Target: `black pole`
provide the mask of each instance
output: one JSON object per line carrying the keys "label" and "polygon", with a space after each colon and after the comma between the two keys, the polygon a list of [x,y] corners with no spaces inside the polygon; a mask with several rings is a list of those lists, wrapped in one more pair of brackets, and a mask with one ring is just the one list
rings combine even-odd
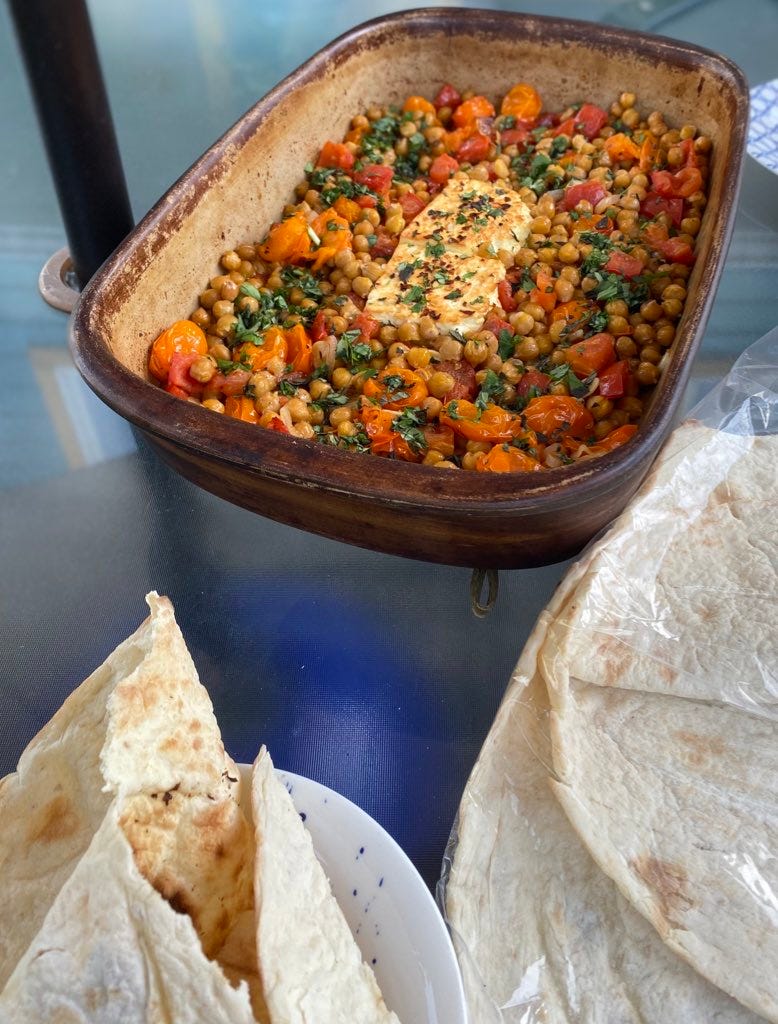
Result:
{"label": "black pole", "polygon": [[30,84],[65,227],[76,276],[82,287],[134,225],[129,198],[101,70],[85,0],[70,0],[60,7],[49,0],[8,0]]}

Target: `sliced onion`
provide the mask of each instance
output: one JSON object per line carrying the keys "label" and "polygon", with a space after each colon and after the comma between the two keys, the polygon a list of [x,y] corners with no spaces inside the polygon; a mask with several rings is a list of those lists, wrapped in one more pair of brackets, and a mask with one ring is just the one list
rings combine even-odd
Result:
{"label": "sliced onion", "polygon": [[599,201],[594,208],[594,213],[598,215],[601,214],[610,207],[615,205],[619,202],[621,197],[617,195],[608,194]]}
{"label": "sliced onion", "polygon": [[312,347],[312,353],[314,366],[325,364],[331,369],[335,363],[337,342],[334,334],[327,337],[314,343]]}

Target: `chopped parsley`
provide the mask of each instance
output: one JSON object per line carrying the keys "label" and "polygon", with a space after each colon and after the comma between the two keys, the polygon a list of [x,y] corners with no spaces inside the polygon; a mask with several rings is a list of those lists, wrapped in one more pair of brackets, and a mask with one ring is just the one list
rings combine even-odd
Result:
{"label": "chopped parsley", "polygon": [[419,258],[411,262],[404,261],[400,263],[397,269],[398,277],[404,284],[408,282],[413,273],[414,270],[420,266],[422,261]]}
{"label": "chopped parsley", "polygon": [[444,296],[444,299],[449,300],[453,300],[461,297],[463,293],[460,288],[455,288]]}
{"label": "chopped parsley", "polygon": [[580,398],[586,395],[593,380],[595,375],[593,374],[582,380],[575,374],[569,364],[565,363],[556,366],[551,370],[549,375],[552,382],[566,385],[570,395],[576,398]]}
{"label": "chopped parsley", "polygon": [[499,330],[498,341],[498,353],[503,362],[513,356],[516,348],[516,337],[506,328]]}
{"label": "chopped parsley", "polygon": [[287,397],[295,397],[297,392],[297,387],[288,380],[284,379],[279,382],[278,391],[283,395]]}
{"label": "chopped parsley", "polygon": [[358,329],[344,332],[337,341],[336,357],[346,363],[350,370],[354,370],[357,366],[369,362],[373,355],[371,347],[368,343],[358,341],[362,333]]}
{"label": "chopped parsley", "polygon": [[426,255],[433,258],[438,258],[444,255],[446,250],[443,242],[436,240],[431,241],[426,244],[425,251]]}
{"label": "chopped parsley", "polygon": [[318,399],[311,403],[311,408],[315,408],[320,409],[326,413],[333,408],[345,405],[349,401],[349,397],[345,392],[333,390],[324,394]]}
{"label": "chopped parsley", "polygon": [[401,300],[405,304],[411,306],[413,313],[421,313],[425,307],[426,303],[426,297],[423,287],[416,285],[408,289],[408,290]]}
{"label": "chopped parsley", "polygon": [[489,404],[500,398],[505,390],[505,384],[493,370],[487,370],[478,395],[475,400],[475,405],[481,412],[485,410]]}
{"label": "chopped parsley", "polygon": [[425,409],[408,406],[392,423],[392,430],[398,433],[414,452],[419,453],[428,447],[425,436],[420,427],[425,424],[427,419]]}

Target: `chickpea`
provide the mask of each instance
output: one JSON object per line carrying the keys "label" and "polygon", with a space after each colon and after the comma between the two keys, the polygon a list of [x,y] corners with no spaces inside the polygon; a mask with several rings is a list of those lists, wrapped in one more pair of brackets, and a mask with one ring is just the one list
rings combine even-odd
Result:
{"label": "chickpea", "polygon": [[524,306],[523,312],[530,316],[535,322],[541,322],[545,320],[545,310],[538,304],[531,302],[527,302]]}
{"label": "chickpea", "polygon": [[625,397],[619,401],[619,409],[627,414],[629,419],[639,419],[642,414],[643,408],[643,403],[638,397]]}
{"label": "chickpea", "polygon": [[432,375],[427,383],[428,390],[432,396],[439,399],[443,399],[453,388],[455,382],[453,376],[447,372],[439,371],[435,371]]}
{"label": "chickpea", "polygon": [[351,384],[353,377],[350,371],[342,367],[340,367],[333,370],[331,377],[332,383],[335,388],[339,390],[345,390]]}
{"label": "chickpea", "polygon": [[241,312],[256,313],[259,308],[259,302],[251,296],[245,295],[239,298],[236,303],[237,307]]}
{"label": "chickpea", "polygon": [[537,216],[532,221],[530,225],[530,231],[534,234],[544,236],[549,234],[551,230],[551,219],[547,216]]}
{"label": "chickpea", "polygon": [[549,385],[548,391],[550,394],[564,396],[569,395],[569,388],[565,383],[559,382],[554,382]]}
{"label": "chickpea", "polygon": [[361,275],[354,278],[352,282],[352,288],[355,293],[361,297],[367,297],[373,286],[373,282],[368,276]]}
{"label": "chickpea", "polygon": [[592,414],[595,420],[599,421],[610,415],[613,410],[614,404],[610,399],[596,395],[586,399],[586,406]]}
{"label": "chickpea", "polygon": [[274,357],[268,361],[266,367],[267,371],[273,375],[277,379],[281,377],[284,374],[286,365],[284,359],[278,357]]}
{"label": "chickpea", "polygon": [[433,396],[429,396],[423,401],[422,406],[426,412],[429,420],[437,419],[443,407],[442,402],[437,398]]}
{"label": "chickpea", "polygon": [[438,349],[439,354],[443,360],[457,361],[461,360],[464,346],[458,341],[450,337],[446,337],[441,343]]}
{"label": "chickpea", "polygon": [[635,341],[639,344],[645,344],[651,342],[654,338],[654,328],[649,324],[640,322],[634,326],[633,335]]}
{"label": "chickpea", "polygon": [[618,356],[622,359],[630,358],[636,355],[638,350],[635,342],[628,335],[624,335],[617,338],[615,345]]}
{"label": "chickpea", "polygon": [[317,401],[332,391],[331,384],[321,378],[317,378],[312,380],[309,386],[309,391],[313,400]]}
{"label": "chickpea", "polygon": [[237,317],[230,314],[221,316],[217,321],[215,327],[215,331],[216,335],[223,338],[228,336],[237,322]]}
{"label": "chickpea", "polygon": [[225,407],[222,402],[214,398],[203,399],[202,406],[214,412],[223,414],[225,411]]}
{"label": "chickpea", "polygon": [[514,354],[520,359],[526,362],[534,360],[538,358],[540,351],[537,341],[533,338],[529,337],[524,337],[519,341]]}
{"label": "chickpea", "polygon": [[213,315],[217,320],[222,317],[228,316],[234,312],[234,304],[230,301],[224,300],[220,300],[215,302],[212,308]]}
{"label": "chickpea", "polygon": [[394,215],[387,219],[385,226],[387,233],[394,235],[399,235],[403,230],[405,226],[404,218],[400,215]]}
{"label": "chickpea", "polygon": [[517,334],[522,335],[529,334],[533,327],[535,322],[534,318],[527,310],[514,313],[509,316],[509,321]]}
{"label": "chickpea", "polygon": [[197,381],[204,384],[211,380],[216,374],[216,361],[212,356],[208,355],[201,357],[194,361],[189,369],[190,375]]}
{"label": "chickpea", "polygon": [[643,303],[640,308],[640,313],[643,318],[650,323],[657,321],[662,315],[662,307],[654,300],[650,300]]}
{"label": "chickpea", "polygon": [[636,372],[636,378],[642,384],[648,386],[655,384],[659,378],[659,370],[652,362],[640,362]]}
{"label": "chickpea", "polygon": [[666,348],[671,345],[675,337],[675,327],[671,324],[664,324],[656,328],[655,335],[655,339],[659,345]]}
{"label": "chickpea", "polygon": [[458,468],[455,463],[445,459],[434,463],[434,468],[445,469],[456,469]]}
{"label": "chickpea", "polygon": [[487,360],[490,354],[487,344],[481,338],[471,338],[465,343],[464,350],[464,358],[473,366],[478,366]]}
{"label": "chickpea", "polygon": [[442,453],[435,449],[429,449],[423,460],[423,464],[433,466],[445,459]]}
{"label": "chickpea", "polygon": [[307,403],[296,397],[289,399],[286,406],[294,422],[310,422],[310,412]]}
{"label": "chickpea", "polygon": [[329,415],[329,421],[331,425],[336,427],[343,423],[352,421],[352,409],[346,406],[341,406],[332,410]]}
{"label": "chickpea", "polygon": [[255,406],[260,413],[269,412],[275,413],[279,411],[280,407],[280,395],[276,392],[270,392],[261,396],[255,400]]}
{"label": "chickpea", "polygon": [[239,255],[234,251],[228,251],[222,255],[220,262],[226,271],[235,271],[239,270],[242,261]]}
{"label": "chickpea", "polygon": [[420,339],[418,325],[415,323],[410,322],[400,325],[397,331],[397,336],[400,341],[405,342],[418,342]]}
{"label": "chickpea", "polygon": [[659,363],[662,357],[662,352],[660,348],[654,345],[650,346],[646,346],[641,350],[640,357],[642,361],[651,363],[655,365]]}
{"label": "chickpea", "polygon": [[605,418],[595,423],[594,433],[596,440],[601,440],[609,434],[614,429],[615,425],[613,420],[609,418]]}
{"label": "chickpea", "polygon": [[211,323],[211,315],[207,310],[202,307],[198,307],[191,315],[189,318],[195,324],[203,329],[207,329]]}
{"label": "chickpea", "polygon": [[554,282],[554,289],[560,303],[565,303],[572,300],[575,290],[573,284],[567,279],[560,277]]}
{"label": "chickpea", "polygon": [[615,336],[627,335],[631,334],[632,329],[626,318],[622,316],[609,316],[608,323],[607,331]]}
{"label": "chickpea", "polygon": [[230,349],[219,340],[216,342],[210,344],[208,352],[215,360],[230,360],[231,356]]}
{"label": "chickpea", "polygon": [[406,356],[406,360],[409,366],[415,369],[426,368],[437,354],[432,349],[415,346],[407,351]]}

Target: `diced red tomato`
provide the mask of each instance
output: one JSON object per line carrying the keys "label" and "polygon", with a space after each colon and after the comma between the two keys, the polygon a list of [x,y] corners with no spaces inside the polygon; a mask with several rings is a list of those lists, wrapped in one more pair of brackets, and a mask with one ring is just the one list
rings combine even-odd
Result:
{"label": "diced red tomato", "polygon": [[359,342],[364,342],[377,337],[380,330],[380,322],[368,312],[361,311],[349,325],[349,330],[360,330]]}
{"label": "diced red tomato", "polygon": [[597,136],[600,131],[607,121],[608,117],[607,112],[601,108],[593,104],[586,103],[579,110],[574,119],[576,124],[581,126],[581,130],[586,137],[590,140]]}
{"label": "diced red tomato", "polygon": [[186,353],[176,352],[172,355],[168,377],[168,384],[181,390],[187,395],[199,395],[202,391],[204,385],[191,377],[189,371],[194,362],[201,357],[195,353]]}
{"label": "diced red tomato", "polygon": [[694,252],[690,244],[677,238],[669,238],[667,229],[657,224],[649,224],[645,230],[644,235],[649,244],[669,262],[687,265],[693,265],[695,258]]}
{"label": "diced red tomato", "polygon": [[564,350],[566,360],[573,370],[579,377],[584,378],[593,372],[598,374],[607,367],[616,361],[613,335],[603,332],[575,344]]}
{"label": "diced red tomato", "polygon": [[377,197],[370,195],[361,195],[356,197],[356,201],[359,206],[363,208],[375,208],[377,205]]}
{"label": "diced red tomato", "polygon": [[599,394],[607,398],[620,398],[626,395],[630,378],[629,363],[625,360],[621,360],[608,367],[599,374]]}
{"label": "diced red tomato", "polygon": [[426,205],[426,201],[422,199],[414,192],[408,192],[400,196],[398,200],[403,212],[406,223],[411,221]]}
{"label": "diced red tomato", "polygon": [[285,434],[289,434],[289,431],[281,418],[275,415],[270,421],[267,428],[276,432]]}
{"label": "diced red tomato", "polygon": [[349,171],[353,168],[355,161],[355,156],[345,144],[328,141],[323,146],[317,161],[317,165],[321,167],[329,167],[341,169],[345,171]]}
{"label": "diced red tomato", "polygon": [[186,399],[189,397],[189,393],[185,390],[169,382],[165,385],[165,390],[172,395],[179,398]]}
{"label": "diced red tomato", "polygon": [[701,173],[697,167],[688,166],[675,173],[664,170],[650,172],[653,190],[661,196],[668,197],[678,197],[687,198],[702,188],[703,181]]}
{"label": "diced red tomato", "polygon": [[516,387],[517,396],[525,399],[533,388],[541,395],[546,393],[550,384],[550,377],[546,374],[536,370],[528,370],[521,378]]}
{"label": "diced red tomato", "polygon": [[503,310],[508,313],[514,312],[517,308],[517,303],[514,297],[510,283],[508,280],[501,280],[498,285],[498,297]]}
{"label": "diced red tomato", "polygon": [[388,259],[393,253],[397,245],[397,238],[378,228],[376,235],[376,242],[370,249],[370,253],[373,258],[381,258]]}
{"label": "diced red tomato", "polygon": [[454,380],[454,385],[444,398],[445,402],[461,399],[473,400],[478,390],[478,386],[476,380],[475,371],[471,364],[465,360],[449,360],[438,363],[435,367],[436,371],[449,374]]}
{"label": "diced red tomato", "polygon": [[506,129],[500,132],[499,139],[502,146],[506,147],[512,145],[522,145],[527,142],[530,137],[531,131],[529,128],[522,126],[510,129]]}
{"label": "diced red tomato", "polygon": [[576,134],[578,130],[576,126],[576,119],[572,117],[563,121],[558,125],[553,133],[556,136],[564,135],[570,137]]}
{"label": "diced red tomato", "polygon": [[441,184],[446,183],[451,176],[459,169],[459,162],[454,158],[448,154],[441,154],[434,159],[429,170],[429,176],[432,181]]}
{"label": "diced red tomato", "polygon": [[604,198],[609,194],[600,181],[590,179],[571,186],[566,189],[561,202],[561,206],[564,211],[571,211],[582,201],[588,201],[593,208]]}
{"label": "diced red tomato", "polygon": [[682,150],[685,167],[698,167],[699,163],[693,139],[685,139],[680,142],[679,147]]}
{"label": "diced red tomato", "polygon": [[552,276],[544,271],[539,271],[536,280],[536,286],[530,293],[530,300],[539,305],[547,312],[551,312],[557,304],[557,294],[554,288],[554,280]]}
{"label": "diced red tomato", "polygon": [[620,250],[614,250],[610,256],[604,267],[606,272],[618,274],[630,280],[643,272],[643,263],[636,257]]}
{"label": "diced red tomato", "polygon": [[507,329],[510,333],[514,333],[512,327],[509,322],[499,317],[496,312],[491,311],[487,316],[483,325],[483,329],[492,332],[499,338],[500,332]]}
{"label": "diced red tomato", "polygon": [[684,211],[684,201],[683,197],[663,196],[652,190],[647,194],[640,207],[640,214],[647,219],[652,219],[660,213],[667,213],[675,227],[680,226]]}
{"label": "diced red tomato", "polygon": [[376,164],[368,164],[363,167],[353,175],[354,181],[365,186],[379,195],[384,195],[388,192],[392,182],[394,170],[389,166]]}
{"label": "diced red tomato", "polygon": [[316,315],[311,325],[310,332],[310,336],[313,342],[323,341],[330,333],[326,324],[324,312],[320,310]]}
{"label": "diced red tomato", "polygon": [[489,136],[480,132],[475,132],[461,144],[456,153],[457,159],[462,162],[466,162],[475,163],[485,159],[489,154],[491,143]]}
{"label": "diced red tomato", "polygon": [[461,94],[450,84],[446,83],[442,87],[433,101],[435,106],[438,110],[443,107],[450,107],[452,110],[460,105],[461,101]]}
{"label": "diced red tomato", "polygon": [[217,375],[209,382],[209,388],[219,389],[227,396],[238,395],[242,393],[246,386],[251,375],[248,371],[239,370],[235,370],[225,376]]}

